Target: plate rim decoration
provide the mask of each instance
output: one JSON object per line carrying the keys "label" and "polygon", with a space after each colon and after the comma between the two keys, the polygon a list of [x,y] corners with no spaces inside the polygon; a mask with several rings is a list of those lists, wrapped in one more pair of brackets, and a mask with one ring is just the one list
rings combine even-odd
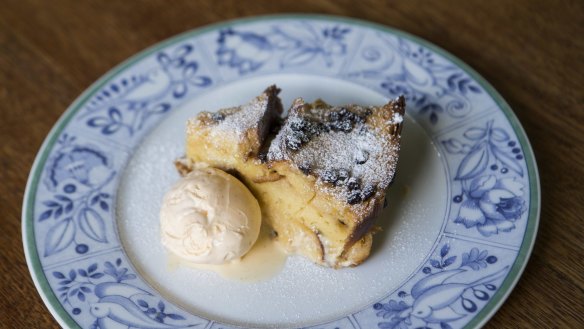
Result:
{"label": "plate rim decoration", "polygon": [[[463,328],[473,328],[483,326],[503,304],[519,280],[527,264],[535,243],[541,213],[541,191],[539,175],[534,154],[525,132],[514,112],[500,94],[479,74],[461,60],[443,49],[421,38],[398,29],[362,20],[337,16],[314,14],[286,14],[276,15],[255,16],[225,21],[190,30],[160,42],[135,54],[110,70],[85,90],[66,110],[51,129],[39,149],[32,166],[27,182],[23,200],[22,213],[22,229],[24,252],[32,279],[44,303],[61,326],[75,328],[81,327],[66,309],[52,288],[43,266],[35,235],[35,214],[36,196],[49,156],[62,132],[72,120],[95,95],[126,70],[131,68],[147,57],[187,39],[199,37],[225,28],[236,27],[257,23],[291,21],[302,21],[343,24],[361,29],[365,32],[375,32],[388,34],[420,46],[441,57],[460,70],[479,86],[470,88],[482,88],[504,116],[505,122],[516,136],[522,154],[516,159],[524,159],[529,194],[525,198],[530,202],[528,207],[520,206],[520,212],[516,215],[526,222],[521,242],[516,248],[517,255],[500,286],[496,288],[479,311],[475,313]],[[429,256],[437,249],[441,235],[445,233],[447,218]],[[333,33],[342,38],[343,31],[334,29],[325,33]],[[468,184],[491,184],[485,180],[481,181],[473,180]],[[455,261],[438,264],[436,268],[442,269]],[[443,258],[447,255],[450,247],[445,247],[441,252]],[[377,302],[373,308],[380,310],[385,306]],[[499,179],[489,175],[495,181],[492,185],[501,183]],[[491,131],[490,122],[482,131]],[[460,80],[456,83],[467,84],[461,88],[469,88],[467,83]],[[214,321],[209,320],[205,328],[210,327]],[[225,79],[221,82],[233,82],[236,78],[231,80]],[[478,142],[473,147],[467,154],[472,153]],[[458,177],[463,176],[459,167]],[[480,134],[479,130],[475,129],[474,134]],[[132,148],[139,146],[139,140]],[[386,321],[384,316],[378,321]],[[452,211],[449,206],[447,215]],[[297,61],[303,55],[298,54]],[[345,59],[349,64],[351,59]],[[336,75],[331,78],[341,78]],[[412,280],[413,275],[406,280]],[[470,257],[482,257],[475,255]]]}

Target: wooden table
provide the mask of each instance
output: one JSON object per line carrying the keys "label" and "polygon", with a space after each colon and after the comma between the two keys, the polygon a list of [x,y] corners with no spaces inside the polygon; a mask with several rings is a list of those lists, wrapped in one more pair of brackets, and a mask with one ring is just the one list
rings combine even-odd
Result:
{"label": "wooden table", "polygon": [[150,45],[184,31],[224,20],[254,15],[290,12],[320,13],[349,16],[395,27],[427,39],[456,55],[483,75],[508,101],[525,128],[537,158],[541,177],[542,199],[541,223],[534,251],[524,274],[508,300],[486,327],[491,328],[584,328],[584,318],[584,91],[584,2],[580,1],[426,1],[325,1],[303,0],[268,1],[81,1],[3,0],[0,12],[0,179],[1,239],[0,328],[50,328],[59,327],[43,303],[32,282],[24,256],[21,237],[21,205],[26,182],[34,158],[48,131],[71,102],[96,79],[121,61]]}

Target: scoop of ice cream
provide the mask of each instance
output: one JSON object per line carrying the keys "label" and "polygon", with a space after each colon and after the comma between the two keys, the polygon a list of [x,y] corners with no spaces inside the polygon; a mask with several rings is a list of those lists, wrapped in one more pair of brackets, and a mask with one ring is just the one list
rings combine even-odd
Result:
{"label": "scoop of ice cream", "polygon": [[248,189],[238,180],[234,177],[221,170],[212,168],[203,168],[194,170],[178,182],[165,195],[160,214],[162,244],[170,251],[183,259],[194,263],[205,264],[218,264],[225,263],[243,256],[252,246],[258,238],[261,222],[261,212],[258,202]]}

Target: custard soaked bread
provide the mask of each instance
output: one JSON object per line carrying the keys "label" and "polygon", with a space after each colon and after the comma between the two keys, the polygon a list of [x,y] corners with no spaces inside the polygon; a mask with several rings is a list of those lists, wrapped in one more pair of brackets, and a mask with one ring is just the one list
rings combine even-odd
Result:
{"label": "custard soaked bread", "polygon": [[[275,238],[290,252],[303,255],[318,264],[335,268],[358,265],[368,257],[371,248],[374,219],[383,206],[386,189],[394,177],[405,105],[403,97],[380,107],[369,107],[354,105],[334,107],[319,100],[309,105],[301,99],[295,100],[282,126],[277,125],[282,109],[277,87],[272,86],[246,105],[212,113],[204,112],[188,122],[186,163],[181,161],[177,166],[186,171],[191,163],[202,162],[235,174],[248,186],[257,198],[262,209],[263,220],[273,229]],[[276,128],[280,128],[275,137],[267,134]]]}

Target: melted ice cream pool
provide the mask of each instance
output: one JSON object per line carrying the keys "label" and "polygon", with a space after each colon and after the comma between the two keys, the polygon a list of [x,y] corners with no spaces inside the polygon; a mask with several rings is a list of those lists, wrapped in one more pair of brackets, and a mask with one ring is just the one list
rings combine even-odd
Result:
{"label": "melted ice cream pool", "polygon": [[201,270],[212,271],[224,278],[232,281],[247,282],[256,282],[265,281],[270,279],[283,270],[288,255],[282,247],[275,241],[271,237],[271,229],[267,227],[262,226],[258,239],[250,251],[240,258],[224,264],[198,264],[186,261],[172,254],[169,254],[168,263],[169,270],[175,270],[180,266]]}

